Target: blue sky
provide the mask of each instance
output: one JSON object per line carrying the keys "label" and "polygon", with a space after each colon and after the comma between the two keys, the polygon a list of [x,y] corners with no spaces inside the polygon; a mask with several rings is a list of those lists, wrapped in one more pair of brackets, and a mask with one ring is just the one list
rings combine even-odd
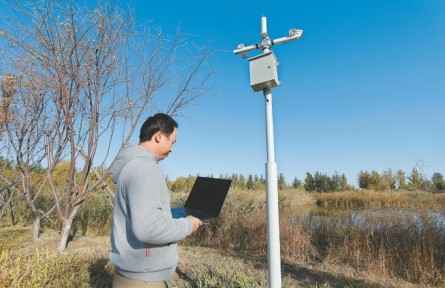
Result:
{"label": "blue sky", "polygon": [[[220,51],[210,63],[218,72],[212,79],[213,88],[200,99],[200,103],[183,110],[184,117],[177,118],[179,123],[178,140],[173,152],[162,164],[165,173],[172,179],[180,176],[236,173],[246,175],[265,174],[266,152],[265,102],[262,92],[253,92],[250,86],[248,60],[232,53],[239,43],[255,44],[260,42],[261,16],[267,16],[268,34],[273,39],[286,36],[290,28],[304,29],[303,39],[271,47],[279,61],[278,74],[282,86],[272,89],[275,141],[275,156],[279,173],[283,173],[289,183],[295,176],[303,181],[307,172],[314,173],[318,171],[330,176],[337,171],[346,175],[350,184],[356,185],[357,174],[361,171],[404,170],[408,175],[414,166],[429,179],[435,171],[445,174],[445,20],[445,1],[427,0],[297,1],[139,1],[133,3],[138,22],[150,21],[152,27],[161,27],[166,34],[173,35],[179,25],[184,33],[194,34],[194,42],[203,44],[209,41],[211,49]],[[249,58],[262,52],[257,50],[249,53]]]}

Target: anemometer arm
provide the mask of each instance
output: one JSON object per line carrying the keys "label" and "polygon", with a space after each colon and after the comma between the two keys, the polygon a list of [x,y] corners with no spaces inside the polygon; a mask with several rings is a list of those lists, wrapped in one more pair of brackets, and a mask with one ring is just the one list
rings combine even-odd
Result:
{"label": "anemometer arm", "polygon": [[271,46],[284,43],[290,42],[294,40],[299,40],[302,36],[304,30],[294,28],[290,29],[288,36],[286,36],[272,40],[268,37],[267,32],[267,28],[266,17],[262,15],[261,24],[261,31],[262,29],[261,36],[262,40],[260,44],[255,44],[246,46],[242,43],[238,45],[237,49],[232,52],[235,54],[241,54],[243,58],[247,58],[247,53],[253,50],[260,49],[264,50],[268,50]]}
{"label": "anemometer arm", "polygon": [[246,46],[242,43],[238,45],[237,49],[236,49],[232,52],[235,54],[240,54],[241,52],[242,57],[245,58],[247,57],[247,52],[258,49],[262,49],[261,45],[259,44],[257,44]]}

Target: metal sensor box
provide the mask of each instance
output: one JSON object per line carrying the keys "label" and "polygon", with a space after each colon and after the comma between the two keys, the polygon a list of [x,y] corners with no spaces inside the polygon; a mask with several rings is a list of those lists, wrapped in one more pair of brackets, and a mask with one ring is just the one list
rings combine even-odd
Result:
{"label": "metal sensor box", "polygon": [[280,85],[278,78],[277,72],[278,62],[273,52],[270,51],[251,58],[249,59],[250,77],[250,84],[255,92],[261,91],[265,88],[270,88],[275,87]]}

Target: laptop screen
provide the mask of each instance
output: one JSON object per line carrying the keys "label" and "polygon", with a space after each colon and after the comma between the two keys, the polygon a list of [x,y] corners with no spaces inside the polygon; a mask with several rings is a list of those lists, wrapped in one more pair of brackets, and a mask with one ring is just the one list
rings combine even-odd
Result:
{"label": "laptop screen", "polygon": [[187,208],[193,209],[214,217],[218,217],[224,203],[227,194],[231,184],[231,180],[229,179],[211,178],[198,176],[191,191],[189,196],[186,201],[185,206]]}

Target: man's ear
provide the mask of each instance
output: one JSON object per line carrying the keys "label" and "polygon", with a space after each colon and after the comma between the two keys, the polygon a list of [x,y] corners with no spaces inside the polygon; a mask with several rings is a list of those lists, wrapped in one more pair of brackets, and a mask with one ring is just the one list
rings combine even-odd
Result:
{"label": "man's ear", "polygon": [[156,132],[153,136],[154,140],[155,143],[159,143],[161,140],[162,136],[162,132],[160,131]]}

